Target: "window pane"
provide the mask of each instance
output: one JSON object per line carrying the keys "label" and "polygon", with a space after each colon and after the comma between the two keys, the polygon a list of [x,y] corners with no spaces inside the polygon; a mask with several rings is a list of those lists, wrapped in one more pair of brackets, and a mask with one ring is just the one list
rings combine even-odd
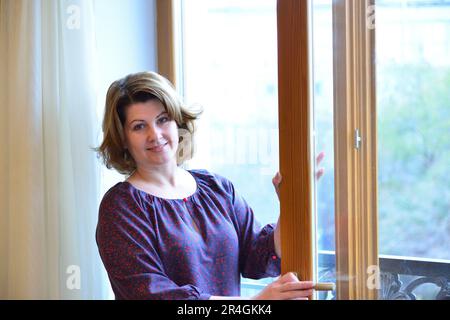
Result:
{"label": "window pane", "polygon": [[[325,156],[320,164],[316,168],[316,173],[319,168],[324,168],[324,174],[316,183],[316,212],[317,230],[318,278],[322,282],[335,282],[335,260],[334,256],[335,244],[334,201],[334,162],[333,101],[333,51],[332,0],[313,0],[312,5],[312,18],[313,24],[312,28],[313,64],[313,96],[314,116],[315,150],[316,158],[322,151]],[[318,299],[332,299],[332,293],[320,292]]]}
{"label": "window pane", "polygon": [[[376,30],[378,135],[379,235],[379,254],[406,256],[403,269],[396,273],[423,276],[408,266],[422,266],[421,270],[428,270],[435,265],[440,271],[439,275],[449,278],[448,267],[450,261],[444,263],[442,259],[450,259],[450,73],[450,1],[377,1],[376,14]],[[428,282],[414,291],[418,299],[427,299],[436,297],[436,289],[432,283]],[[440,263],[430,260],[441,259]],[[446,266],[447,271],[438,265]]]}
{"label": "window pane", "polygon": [[432,258],[450,259],[450,61],[450,3],[442,1],[404,1],[392,3],[386,1],[380,3],[377,8],[377,81],[379,144],[379,208],[380,230],[380,253],[386,254]]}
{"label": "window pane", "polygon": [[[188,105],[201,105],[204,109],[196,138],[197,154],[189,164],[190,168],[204,168],[227,177],[233,182],[237,190],[247,201],[253,209],[258,220],[263,224],[276,222],[279,211],[279,203],[270,180],[278,169],[278,125],[276,0],[260,0],[232,1],[228,0],[200,1],[182,1],[183,87],[184,97]],[[255,290],[243,286],[242,295],[254,294]]]}

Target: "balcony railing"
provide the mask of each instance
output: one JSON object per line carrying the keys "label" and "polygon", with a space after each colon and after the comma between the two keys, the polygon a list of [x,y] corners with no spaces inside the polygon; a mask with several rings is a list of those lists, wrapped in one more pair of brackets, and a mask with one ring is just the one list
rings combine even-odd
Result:
{"label": "balcony railing", "polygon": [[[384,300],[414,300],[419,299],[450,300],[450,260],[423,259],[421,258],[381,255],[379,256],[380,270],[380,282],[379,299]],[[332,251],[321,251],[319,254],[319,277],[320,281],[336,282],[335,263],[335,253]],[[335,292],[328,296],[321,296],[322,299],[335,299]]]}
{"label": "balcony railing", "polygon": [[[442,300],[450,300],[450,260],[422,259],[423,258],[380,255],[380,287],[378,296],[380,300],[414,300],[419,299]],[[324,282],[336,282],[335,255],[334,251],[320,251],[319,256],[319,281]],[[242,288],[248,293],[254,294],[263,288],[265,284],[255,283],[243,279]],[[323,300],[336,298],[335,292],[321,292],[318,297]]]}

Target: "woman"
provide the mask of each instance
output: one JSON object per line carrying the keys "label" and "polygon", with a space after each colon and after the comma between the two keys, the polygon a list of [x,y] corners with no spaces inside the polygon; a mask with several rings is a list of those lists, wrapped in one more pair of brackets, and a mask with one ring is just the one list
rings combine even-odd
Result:
{"label": "woman", "polygon": [[[115,185],[105,195],[100,206],[96,238],[100,254],[108,274],[116,299],[240,299],[240,276],[256,279],[279,276],[280,272],[280,251],[279,228],[271,224],[261,228],[244,199],[237,194],[232,183],[223,177],[204,170],[185,170],[180,166],[179,151],[180,138],[195,132],[194,121],[198,118],[199,112],[190,111],[184,107],[170,83],[158,74],[149,71],[130,75],[113,83],[108,90],[103,128],[104,140],[98,150],[106,165],[128,176],[126,180]],[[287,273],[261,291],[252,299],[305,299],[312,294],[313,283],[308,281],[300,282],[293,273]],[[273,181],[277,190],[281,177],[277,176]],[[182,150],[185,155],[192,150]]]}

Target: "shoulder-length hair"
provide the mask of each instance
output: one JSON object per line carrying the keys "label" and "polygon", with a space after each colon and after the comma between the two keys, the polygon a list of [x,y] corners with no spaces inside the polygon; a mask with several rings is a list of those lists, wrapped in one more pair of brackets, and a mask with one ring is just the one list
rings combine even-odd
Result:
{"label": "shoulder-length hair", "polygon": [[136,164],[130,153],[125,147],[124,127],[126,119],[126,108],[135,103],[143,103],[155,99],[159,100],[163,105],[170,118],[174,120],[178,126],[181,139],[190,139],[189,144],[190,150],[181,157],[177,151],[177,164],[180,165],[187,159],[186,154],[193,155],[193,135],[195,131],[195,121],[203,111],[199,110],[189,110],[182,102],[179,96],[170,82],[162,76],[154,72],[141,72],[139,73],[131,74],[112,83],[107,91],[105,109],[103,121],[103,142],[96,150],[99,156],[103,161],[107,168],[113,168],[122,174],[131,175],[136,169]]}

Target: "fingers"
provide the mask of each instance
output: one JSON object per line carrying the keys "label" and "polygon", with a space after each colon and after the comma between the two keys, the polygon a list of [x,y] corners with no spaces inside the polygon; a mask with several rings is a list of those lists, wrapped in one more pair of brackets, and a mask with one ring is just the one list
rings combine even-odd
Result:
{"label": "fingers", "polygon": [[279,199],[279,186],[281,182],[282,178],[280,173],[278,171],[274,177],[273,176],[272,182],[275,189],[276,193]]}
{"label": "fingers", "polygon": [[316,158],[316,164],[319,165],[322,160],[323,160],[325,156],[325,152],[323,151],[319,153]]}
{"label": "fingers", "polygon": [[272,181],[272,183],[275,184],[273,185],[277,187],[281,182],[282,178],[281,174],[278,171],[273,178]]}
{"label": "fingers", "polygon": [[314,288],[314,282],[312,281],[299,281],[297,282],[292,282],[284,284],[285,289],[290,290],[313,290]]}
{"label": "fingers", "polygon": [[310,293],[302,296],[308,296],[312,294],[314,285],[313,282],[309,281],[304,281],[302,282],[295,282],[285,283],[281,285],[280,290],[282,292],[295,291],[299,291],[308,292]]}
{"label": "fingers", "polygon": [[310,281],[299,281],[299,280],[295,272],[289,272],[280,277],[278,281],[280,297],[287,300],[309,300],[308,296],[309,297],[313,295],[314,282]]}
{"label": "fingers", "polygon": [[323,176],[324,172],[324,168],[319,168],[321,169],[317,170],[316,175],[316,180],[318,180]]}
{"label": "fingers", "polygon": [[313,297],[314,287],[314,283],[311,281],[299,281],[299,280],[295,272],[288,272],[279,278],[275,281],[264,288],[261,293],[256,296],[255,299],[262,300],[309,300],[309,297]]}
{"label": "fingers", "polygon": [[299,282],[299,280],[296,273],[294,272],[289,272],[285,274],[278,279],[277,282],[279,282],[279,284],[281,284],[293,282]]}
{"label": "fingers", "polygon": [[[325,156],[325,152],[323,151],[319,153],[316,158],[316,164],[317,166],[321,163]],[[316,180],[318,180],[323,176],[324,172],[324,168],[320,168],[320,169],[316,171]]]}
{"label": "fingers", "polygon": [[313,290],[302,290],[298,291],[290,291],[281,293],[282,298],[286,300],[297,300],[295,299],[309,300],[309,298],[308,297],[313,295]]}
{"label": "fingers", "polygon": [[307,298],[313,295],[313,283],[311,282],[292,282],[290,283],[286,283],[280,286],[279,290],[281,298],[290,300],[295,299],[309,299]]}

